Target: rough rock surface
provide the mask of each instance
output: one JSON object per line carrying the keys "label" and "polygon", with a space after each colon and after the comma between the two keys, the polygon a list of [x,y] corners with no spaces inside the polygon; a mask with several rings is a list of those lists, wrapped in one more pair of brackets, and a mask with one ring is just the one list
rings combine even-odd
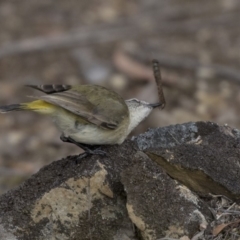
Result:
{"label": "rough rock surface", "polygon": [[210,193],[218,195],[224,195],[236,201],[240,199],[240,181],[239,177],[240,169],[240,134],[239,130],[231,128],[228,126],[220,126],[211,122],[197,122],[171,126],[155,130],[151,130],[137,138],[138,147],[150,156],[150,158],[157,162],[160,166],[164,168],[170,176],[184,184],[193,190],[204,195]]}
{"label": "rough rock surface", "polygon": [[[238,200],[239,188],[239,181],[236,176],[240,169],[238,144],[239,140],[239,132],[226,126],[222,127],[212,123],[198,122],[172,126],[164,128],[150,130],[144,134],[119,146],[107,146],[101,148],[108,153],[108,157],[92,156],[77,160],[77,156],[70,157],[54,162],[43,168],[19,187],[5,194],[0,197],[0,239],[34,239],[78,239],[111,240],[158,239],[162,237],[177,238],[192,237],[212,220],[212,215],[207,205],[197,194],[215,193],[224,194]],[[196,191],[191,192],[189,188]]]}
{"label": "rough rock surface", "polygon": [[126,170],[122,174],[122,180],[127,196],[127,208],[129,216],[133,223],[137,228],[143,239],[157,239],[164,236],[179,239],[183,236],[192,236],[199,228],[201,224],[206,225],[211,218],[211,214],[205,204],[192,192],[169,177],[165,171],[149,161],[149,159],[140,152],[137,153],[135,162]]}

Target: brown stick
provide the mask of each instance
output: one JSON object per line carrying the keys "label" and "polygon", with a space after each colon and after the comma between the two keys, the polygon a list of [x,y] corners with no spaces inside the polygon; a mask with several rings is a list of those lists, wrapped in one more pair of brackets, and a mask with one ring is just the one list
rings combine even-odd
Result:
{"label": "brown stick", "polygon": [[163,109],[165,107],[166,103],[163,91],[162,80],[160,69],[160,68],[158,60],[152,60],[152,64],[154,76],[158,89],[159,102],[161,103],[161,109]]}

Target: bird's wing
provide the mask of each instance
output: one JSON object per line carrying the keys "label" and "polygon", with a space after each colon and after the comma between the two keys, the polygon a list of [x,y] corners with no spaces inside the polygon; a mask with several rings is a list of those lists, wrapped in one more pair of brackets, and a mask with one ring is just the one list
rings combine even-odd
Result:
{"label": "bird's wing", "polygon": [[[52,94],[50,94],[40,97],[40,99],[53,104],[61,107],[81,117],[87,121],[103,128],[110,129],[116,129],[119,125],[128,112],[128,109],[126,105],[124,100],[117,94],[106,89],[102,87],[98,86],[80,85],[82,86],[76,89],[72,88],[69,90]],[[104,97],[105,93],[113,94],[113,97]],[[118,97],[122,101],[118,102]],[[87,92],[86,89],[91,89]],[[98,90],[101,88],[101,91]]]}
{"label": "bird's wing", "polygon": [[43,92],[47,94],[49,94],[61,92],[66,91],[72,88],[71,87],[70,85],[24,85],[26,86]]}

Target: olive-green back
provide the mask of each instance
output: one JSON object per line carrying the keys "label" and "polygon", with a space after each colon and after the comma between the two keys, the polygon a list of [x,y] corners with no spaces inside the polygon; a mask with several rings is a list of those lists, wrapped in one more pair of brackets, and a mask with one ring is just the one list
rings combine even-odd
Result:
{"label": "olive-green back", "polygon": [[[73,86],[69,89],[58,92],[56,91],[47,95],[41,97],[39,98],[45,101],[61,107],[81,117],[85,120],[91,123],[104,128],[111,129],[116,129],[123,120],[129,117],[129,113],[128,108],[123,98],[113,91],[109,90],[104,87],[96,85],[81,85],[77,86]],[[35,88],[44,91],[44,85],[41,89],[34,87]]]}

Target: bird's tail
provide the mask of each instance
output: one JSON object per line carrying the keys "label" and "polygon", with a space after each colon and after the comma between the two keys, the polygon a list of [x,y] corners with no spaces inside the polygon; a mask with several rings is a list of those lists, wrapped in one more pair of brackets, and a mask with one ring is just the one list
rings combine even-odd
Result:
{"label": "bird's tail", "polygon": [[52,113],[56,108],[57,107],[53,105],[42,100],[38,100],[34,101],[27,103],[13,104],[4,106],[0,106],[0,113],[5,113],[13,111],[20,111],[24,110],[37,111],[41,113]]}
{"label": "bird's tail", "polygon": [[16,111],[23,110],[21,104],[10,104],[12,105],[2,106],[0,108],[0,113],[6,113],[12,111]]}

